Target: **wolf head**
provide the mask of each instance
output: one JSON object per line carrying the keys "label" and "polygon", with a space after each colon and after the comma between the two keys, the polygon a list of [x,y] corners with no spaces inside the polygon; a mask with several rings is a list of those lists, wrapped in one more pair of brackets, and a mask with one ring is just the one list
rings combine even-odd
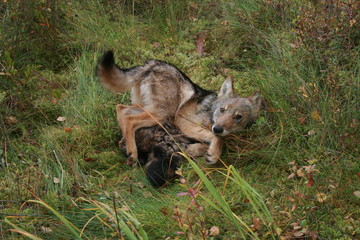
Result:
{"label": "wolf head", "polygon": [[261,105],[262,98],[258,92],[247,98],[242,98],[234,94],[233,87],[233,83],[231,78],[227,78],[224,82],[221,88],[219,93],[218,98],[213,104],[212,125],[212,131],[216,136],[223,137],[235,132],[237,132],[249,126],[255,122],[259,116]]}

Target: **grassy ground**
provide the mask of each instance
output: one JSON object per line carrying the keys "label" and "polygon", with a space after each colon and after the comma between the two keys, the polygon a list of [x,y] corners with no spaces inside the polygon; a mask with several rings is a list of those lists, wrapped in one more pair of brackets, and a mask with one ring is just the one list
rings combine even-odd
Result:
{"label": "grassy ground", "polygon": [[[96,1],[3,1],[0,5],[2,20],[0,31],[0,127],[1,131],[0,166],[0,239],[281,239],[357,239],[360,235],[360,204],[359,121],[359,38],[359,4],[355,1],[248,0],[244,1],[141,1]],[[115,118],[114,104],[129,101],[129,94],[113,95],[102,88],[95,76],[94,70],[98,58],[106,49],[113,49],[122,68],[140,64],[149,59],[160,59],[173,63],[204,88],[217,90],[226,76],[233,76],[238,94],[246,96],[259,89],[268,102],[268,108],[252,129],[228,138],[222,162],[215,166],[207,166],[202,159],[182,165],[182,181],[159,189],[153,189],[146,180],[142,169],[127,167],[117,145],[120,135]]]}

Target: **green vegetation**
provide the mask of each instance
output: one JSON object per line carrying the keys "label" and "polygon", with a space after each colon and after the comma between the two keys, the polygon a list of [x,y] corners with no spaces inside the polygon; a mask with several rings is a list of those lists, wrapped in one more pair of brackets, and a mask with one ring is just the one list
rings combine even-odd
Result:
{"label": "green vegetation", "polygon": [[[0,36],[0,239],[296,239],[358,239],[360,235],[360,156],[359,151],[360,17],[358,0],[332,0],[251,0],[233,1],[225,0],[195,1],[145,0],[119,1],[112,0],[60,1],[13,0],[0,2],[1,21]],[[241,95],[249,95],[255,90],[260,90],[269,105],[253,128],[227,140],[222,162],[215,166],[207,166],[202,159],[184,164],[180,172],[181,179],[174,184],[155,190],[149,185],[141,168],[134,169],[127,166],[117,144],[121,136],[116,123],[114,107],[117,103],[129,101],[129,94],[113,95],[102,88],[94,73],[97,59],[107,49],[114,49],[119,64],[124,67],[140,64],[149,59],[161,59],[178,66],[195,82],[208,89],[217,90],[227,75],[234,78],[236,91]]]}

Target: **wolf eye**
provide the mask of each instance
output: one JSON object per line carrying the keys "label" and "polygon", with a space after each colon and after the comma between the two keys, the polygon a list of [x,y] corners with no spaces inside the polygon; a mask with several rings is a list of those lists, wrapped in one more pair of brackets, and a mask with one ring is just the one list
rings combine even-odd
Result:
{"label": "wolf eye", "polygon": [[220,113],[223,113],[225,110],[225,108],[221,107],[220,109]]}
{"label": "wolf eye", "polygon": [[242,115],[238,114],[234,116],[234,119],[237,120],[241,120],[242,119]]}

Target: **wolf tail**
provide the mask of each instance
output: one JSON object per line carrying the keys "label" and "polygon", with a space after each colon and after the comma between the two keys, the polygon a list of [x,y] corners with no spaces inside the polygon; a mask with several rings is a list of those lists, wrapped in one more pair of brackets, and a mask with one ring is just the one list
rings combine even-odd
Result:
{"label": "wolf tail", "polygon": [[164,185],[168,182],[170,182],[178,177],[176,171],[180,166],[181,162],[185,159],[179,154],[173,153],[170,157],[168,152],[164,149],[160,147],[154,147],[149,157],[149,161],[146,167],[146,175],[148,180],[153,187],[160,187]]}
{"label": "wolf tail", "polygon": [[131,89],[135,84],[137,79],[136,75],[137,71],[135,70],[139,67],[134,67],[127,69],[122,69],[118,67],[115,63],[114,55],[113,51],[106,51],[103,55],[98,62],[96,72],[102,83],[107,89],[116,93],[120,93],[125,92]]}

